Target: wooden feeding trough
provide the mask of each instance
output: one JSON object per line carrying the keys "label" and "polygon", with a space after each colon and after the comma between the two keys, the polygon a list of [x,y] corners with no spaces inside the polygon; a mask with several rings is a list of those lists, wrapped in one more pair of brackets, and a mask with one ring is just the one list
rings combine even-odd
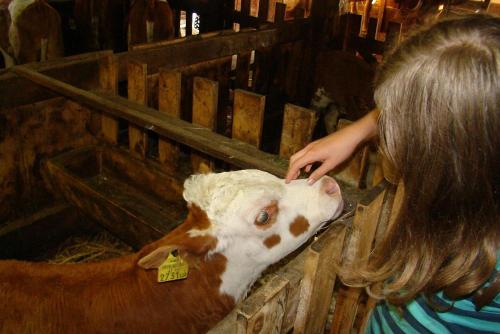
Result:
{"label": "wooden feeding trough", "polygon": [[[242,28],[239,32],[223,31],[185,39],[138,46],[127,53],[97,52],[40,64],[28,64],[0,74],[0,96],[9,98],[0,100],[0,177],[0,238],[30,226],[34,228],[51,217],[71,221],[71,215],[88,217],[136,249],[168,232],[182,219],[185,212],[181,195],[183,178],[192,173],[257,167],[283,178],[287,168],[287,158],[311,140],[317,117],[315,112],[296,104],[307,89],[312,47],[307,38],[324,2],[318,0],[307,19],[284,20],[285,10],[282,4],[277,4],[273,22],[267,22],[268,1],[262,1],[258,18],[247,15],[249,1],[242,1],[242,11],[231,16]],[[336,274],[330,264],[333,259],[349,261],[355,254],[355,248],[366,255],[388,224],[396,189],[384,181],[367,193],[348,186],[341,187],[348,204],[345,215],[310,245],[293,255],[214,329],[214,333],[322,333],[327,325],[335,333],[363,327],[355,318],[366,319],[367,312],[375,304],[358,290],[353,291],[335,283]],[[337,301],[333,321],[327,322],[332,300]]]}

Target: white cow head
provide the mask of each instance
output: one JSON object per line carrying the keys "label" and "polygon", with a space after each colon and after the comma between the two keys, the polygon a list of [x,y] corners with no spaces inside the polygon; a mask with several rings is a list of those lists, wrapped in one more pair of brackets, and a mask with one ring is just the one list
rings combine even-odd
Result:
{"label": "white cow head", "polygon": [[279,260],[300,246],[319,230],[326,222],[338,216],[344,207],[338,184],[331,177],[323,177],[312,186],[308,185],[306,180],[297,180],[287,184],[283,180],[263,171],[255,170],[241,170],[216,174],[202,174],[192,176],[185,181],[184,197],[187,202],[197,205],[206,213],[211,223],[211,228],[202,230],[190,230],[190,236],[214,236],[217,240],[217,246],[209,253],[222,253],[228,260],[226,270],[222,277],[221,293],[226,293],[238,300],[245,295],[249,288],[267,266]]}

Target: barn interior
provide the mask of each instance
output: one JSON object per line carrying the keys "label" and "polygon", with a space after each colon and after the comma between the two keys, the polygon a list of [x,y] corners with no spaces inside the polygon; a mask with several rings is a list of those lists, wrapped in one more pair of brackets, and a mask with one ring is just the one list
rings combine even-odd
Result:
{"label": "barn interior", "polygon": [[[0,73],[0,258],[63,263],[101,260],[130,253],[173,230],[184,219],[187,211],[182,195],[183,181],[191,174],[251,168],[263,170],[284,178],[290,156],[308,143],[351,123],[374,108],[372,84],[374,72],[384,53],[412,27],[434,17],[460,12],[500,12],[500,0],[211,0],[152,0],[29,0],[13,18],[9,0],[0,3],[0,50],[3,56]],[[377,153],[376,143],[360,148],[352,158],[330,174],[340,181],[347,204],[342,215],[330,228],[272,268],[245,299],[210,333],[339,333],[362,332],[375,301],[361,289],[343,286],[329,262],[335,259],[347,264],[356,256],[369,253],[394,217],[401,191],[389,168]]]}

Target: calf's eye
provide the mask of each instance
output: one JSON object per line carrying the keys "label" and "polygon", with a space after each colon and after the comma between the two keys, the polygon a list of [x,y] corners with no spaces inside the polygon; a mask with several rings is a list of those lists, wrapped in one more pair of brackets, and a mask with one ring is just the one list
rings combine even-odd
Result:
{"label": "calf's eye", "polygon": [[265,211],[260,211],[256,219],[256,223],[262,225],[267,223],[269,219],[269,214]]}

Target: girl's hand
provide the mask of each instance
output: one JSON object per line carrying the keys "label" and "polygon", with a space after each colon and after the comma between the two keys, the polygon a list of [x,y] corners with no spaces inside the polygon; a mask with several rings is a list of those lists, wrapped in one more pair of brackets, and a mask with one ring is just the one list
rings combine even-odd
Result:
{"label": "girl's hand", "polygon": [[309,176],[308,181],[311,184],[351,156],[358,145],[362,142],[371,138],[376,135],[377,129],[377,121],[379,112],[374,110],[356,122],[348,126],[325,137],[311,143],[293,155],[290,159],[288,171],[285,179],[287,184],[298,177],[302,168],[308,173],[310,172],[314,162],[321,162],[321,165]]}

